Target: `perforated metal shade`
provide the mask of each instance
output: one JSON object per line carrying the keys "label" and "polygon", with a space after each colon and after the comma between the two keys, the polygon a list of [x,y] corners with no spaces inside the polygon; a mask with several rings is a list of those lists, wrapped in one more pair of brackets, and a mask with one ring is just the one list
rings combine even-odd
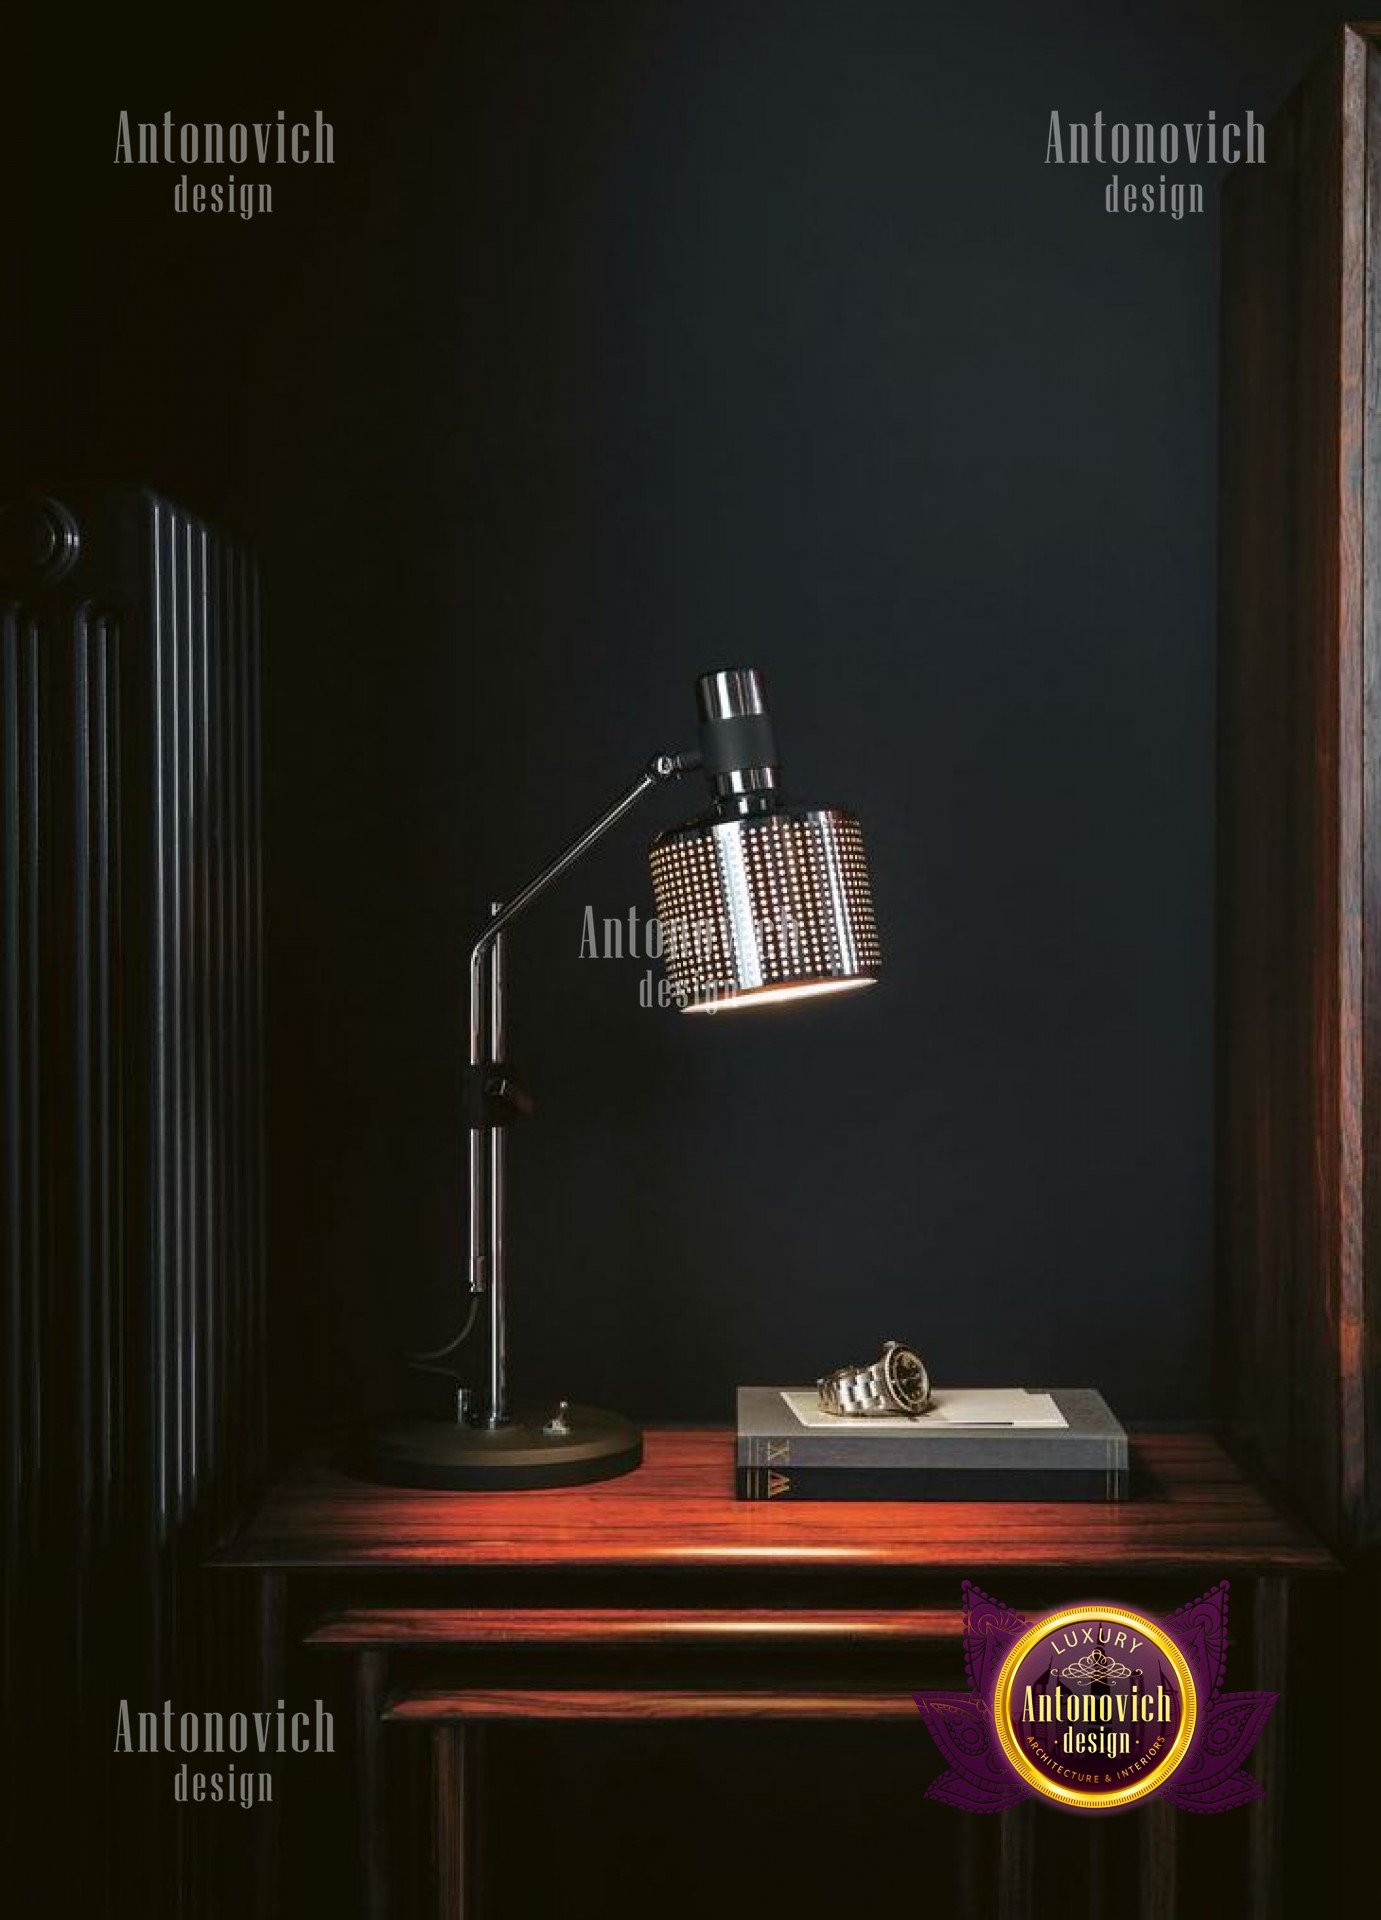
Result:
{"label": "perforated metal shade", "polygon": [[778,807],[750,817],[696,821],[660,834],[650,851],[654,896],[670,993],[682,1011],[713,1011],[805,996],[852,991],[873,984],[881,962],[866,858],[858,819],[843,810]]}

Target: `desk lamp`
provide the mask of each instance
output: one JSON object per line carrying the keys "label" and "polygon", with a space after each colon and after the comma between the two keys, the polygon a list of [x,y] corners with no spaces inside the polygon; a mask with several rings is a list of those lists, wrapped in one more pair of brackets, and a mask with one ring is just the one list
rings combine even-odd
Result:
{"label": "desk lamp", "polygon": [[507,1383],[506,1288],[506,1137],[509,1124],[532,1109],[506,1061],[505,946],[507,927],[655,788],[703,770],[711,792],[708,812],[659,834],[649,850],[654,897],[670,997],[683,1012],[708,1015],[871,986],[881,963],[859,822],[847,811],[789,805],[782,793],[776,747],[759,672],[735,669],[708,673],[698,678],[699,751],[655,756],[632,786],[547,866],[508,900],[494,903],[470,953],[468,1062],[464,1079],[469,1195],[468,1264],[469,1318],[453,1342],[412,1361],[438,1372],[470,1331],[482,1300],[488,1303],[488,1373],[484,1405],[474,1410],[469,1389],[458,1387],[453,1419],[401,1422],[371,1436],[365,1470],[391,1483],[459,1489],[551,1487],[610,1478],[636,1468],[643,1454],[640,1430],[621,1415],[564,1402],[539,1414],[511,1410]]}

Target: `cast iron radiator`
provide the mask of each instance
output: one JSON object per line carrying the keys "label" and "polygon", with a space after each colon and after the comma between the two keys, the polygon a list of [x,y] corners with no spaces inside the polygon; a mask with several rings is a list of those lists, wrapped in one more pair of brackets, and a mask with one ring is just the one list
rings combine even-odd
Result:
{"label": "cast iron radiator", "polygon": [[[3,1283],[5,1807],[32,1824],[55,1792],[63,1815],[50,1829],[48,1874],[71,1868],[87,1912],[212,1912],[173,1805],[173,1760],[114,1754],[119,1700],[154,1709],[180,1688],[199,1706],[230,1690],[247,1636],[196,1568],[206,1541],[226,1524],[261,1470],[265,1445],[259,585],[251,558],[166,501],[143,491],[79,491],[12,502],[0,512],[0,624],[3,630],[3,973],[0,977],[0,1259]],[[76,1820],[86,1836],[75,1850],[56,1840]]]}

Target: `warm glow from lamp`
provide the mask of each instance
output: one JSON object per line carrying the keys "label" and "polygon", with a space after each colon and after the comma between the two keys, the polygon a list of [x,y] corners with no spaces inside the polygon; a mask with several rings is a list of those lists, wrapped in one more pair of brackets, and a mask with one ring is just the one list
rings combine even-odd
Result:
{"label": "warm glow from lamp", "polygon": [[745,1007],[765,1005],[858,990],[876,984],[870,976],[851,979],[804,980],[798,983],[752,989],[724,994],[720,999],[703,1000],[680,1009],[689,1013],[713,1013]]}

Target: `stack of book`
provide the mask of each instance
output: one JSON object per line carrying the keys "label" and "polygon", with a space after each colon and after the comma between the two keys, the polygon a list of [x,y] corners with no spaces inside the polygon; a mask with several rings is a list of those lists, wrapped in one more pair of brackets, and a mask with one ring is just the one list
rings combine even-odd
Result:
{"label": "stack of book", "polygon": [[738,1390],[736,1485],[739,1498],[750,1500],[957,1500],[1108,1501],[1127,1497],[1128,1446],[1126,1433],[1099,1393],[1091,1389],[954,1389],[936,1394],[933,1409],[920,1416],[839,1417],[820,1410],[815,1389],[747,1387]]}

